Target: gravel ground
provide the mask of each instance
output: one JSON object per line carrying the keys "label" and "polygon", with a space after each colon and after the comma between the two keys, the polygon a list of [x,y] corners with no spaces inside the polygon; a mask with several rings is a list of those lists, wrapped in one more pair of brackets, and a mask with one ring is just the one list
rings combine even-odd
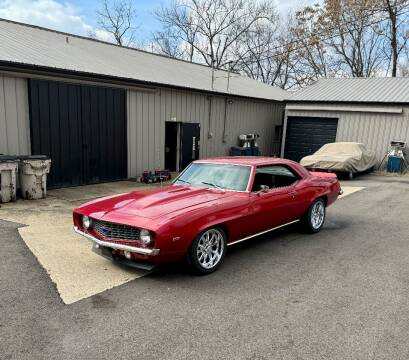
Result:
{"label": "gravel ground", "polygon": [[255,359],[408,359],[409,315],[409,242],[407,216],[409,208],[409,179],[371,176],[348,182],[349,186],[366,186],[363,190],[342,199],[328,209],[326,227],[317,235],[305,235],[293,227],[229,248],[229,253],[219,271],[209,276],[193,277],[185,273],[183,266],[176,265],[70,305],[62,303],[50,279],[20,238],[17,231],[18,224],[0,221],[0,241],[3,255],[0,267],[0,359],[11,359]]}

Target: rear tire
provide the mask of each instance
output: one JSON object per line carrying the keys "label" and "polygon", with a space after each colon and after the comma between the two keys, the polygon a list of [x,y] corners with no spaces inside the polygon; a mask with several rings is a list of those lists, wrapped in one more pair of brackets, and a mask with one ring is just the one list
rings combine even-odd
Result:
{"label": "rear tire", "polygon": [[321,198],[314,201],[309,208],[303,219],[303,226],[305,230],[309,233],[318,233],[322,228],[324,224],[326,215],[326,210],[325,201]]}
{"label": "rear tire", "polygon": [[186,255],[187,264],[191,272],[197,275],[204,275],[209,274],[217,270],[223,261],[227,248],[227,238],[225,233],[220,227],[214,227],[207,229],[198,234],[192,243]]}

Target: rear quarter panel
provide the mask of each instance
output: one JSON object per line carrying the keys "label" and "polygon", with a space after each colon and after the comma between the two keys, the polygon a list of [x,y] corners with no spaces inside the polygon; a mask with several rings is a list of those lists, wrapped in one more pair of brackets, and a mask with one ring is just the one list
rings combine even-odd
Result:
{"label": "rear quarter panel", "polygon": [[338,180],[336,175],[332,173],[326,173],[318,172],[316,173],[312,172],[310,177],[312,186],[318,189],[317,197],[325,196],[327,200],[327,206],[328,206],[335,202],[339,195],[341,188]]}

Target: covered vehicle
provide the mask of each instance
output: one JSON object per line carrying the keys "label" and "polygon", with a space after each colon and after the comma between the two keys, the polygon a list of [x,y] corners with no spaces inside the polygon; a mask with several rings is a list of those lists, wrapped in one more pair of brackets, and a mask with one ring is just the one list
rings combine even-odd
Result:
{"label": "covered vehicle", "polygon": [[157,265],[185,258],[190,268],[196,273],[205,274],[212,272],[219,267],[227,251],[227,247],[284,226],[301,221],[308,232],[315,233],[321,230],[325,220],[326,208],[336,200],[341,190],[340,185],[335,174],[319,173],[311,173],[299,164],[289,160],[265,157],[227,157],[194,161],[176,178],[172,185],[98,199],[74,209],[74,230],[94,242],[94,251],[115,261],[137,267],[150,269]]}
{"label": "covered vehicle", "polygon": [[312,155],[307,156],[301,159],[300,164],[309,169],[325,170],[333,172],[344,173],[348,173],[351,178],[353,174],[367,171],[374,167],[376,163],[375,153],[372,151],[367,149],[364,144],[353,142],[337,142],[335,143],[329,143],[323,146],[316,152]]}

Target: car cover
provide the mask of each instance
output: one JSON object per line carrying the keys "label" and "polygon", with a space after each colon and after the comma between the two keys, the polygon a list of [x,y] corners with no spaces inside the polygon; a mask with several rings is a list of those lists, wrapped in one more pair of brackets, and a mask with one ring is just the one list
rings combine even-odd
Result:
{"label": "car cover", "polygon": [[373,167],[376,163],[376,158],[374,152],[366,149],[364,145],[360,143],[344,142],[339,142],[337,143],[330,143],[323,146],[315,153],[313,155],[307,156],[301,159],[300,164],[309,169],[316,169],[329,170],[337,172],[351,172],[356,173],[365,171]]}

